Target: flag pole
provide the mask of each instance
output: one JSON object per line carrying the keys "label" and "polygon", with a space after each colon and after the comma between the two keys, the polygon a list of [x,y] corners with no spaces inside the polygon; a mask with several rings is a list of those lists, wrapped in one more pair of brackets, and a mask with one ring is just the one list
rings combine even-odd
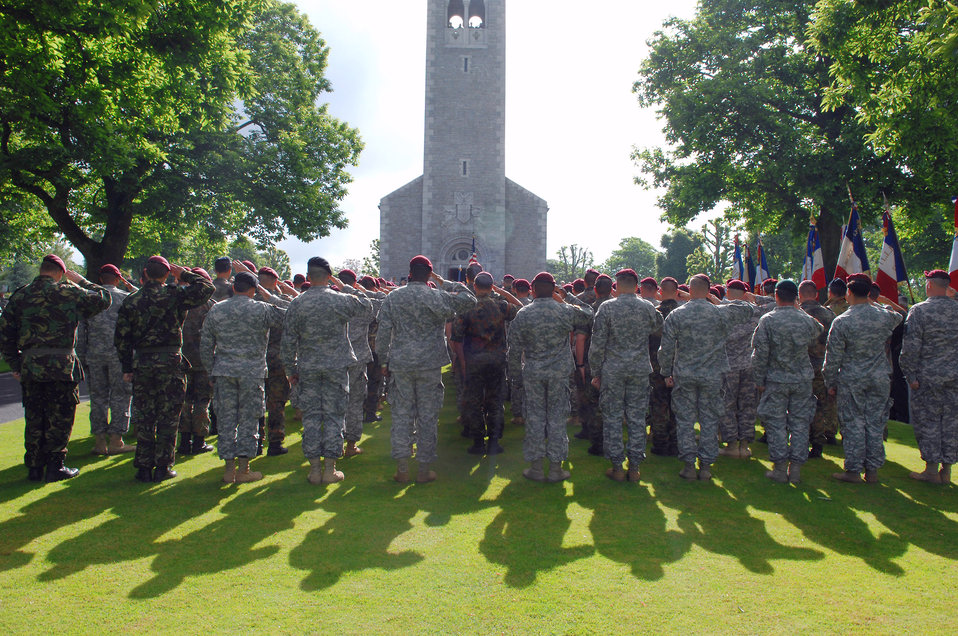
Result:
{"label": "flag pole", "polygon": [[[884,202],[885,213],[888,215],[889,219],[891,219],[891,212],[887,197],[884,191],[882,189],[882,194]],[[914,295],[910,279],[906,274],[906,282],[908,289],[912,305],[916,304],[915,303]],[[902,253],[902,262],[904,266],[904,257]],[[895,302],[897,302],[897,299],[889,299]],[[905,268],[907,272],[907,265]],[[900,242],[899,247],[900,249]]]}

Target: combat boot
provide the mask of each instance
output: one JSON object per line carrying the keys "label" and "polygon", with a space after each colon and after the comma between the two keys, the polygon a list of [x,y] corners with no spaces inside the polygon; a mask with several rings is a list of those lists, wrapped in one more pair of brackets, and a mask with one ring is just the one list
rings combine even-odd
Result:
{"label": "combat boot", "polygon": [[505,449],[499,442],[498,439],[493,438],[488,441],[488,444],[486,450],[486,455],[497,455],[503,453]]}
{"label": "combat boot", "polygon": [[344,457],[351,457],[363,454],[363,449],[356,446],[356,441],[348,441],[344,449]]}
{"label": "combat boot", "polygon": [[699,469],[697,477],[699,481],[708,481],[712,479],[711,464],[707,464],[699,460]]}
{"label": "combat boot", "polygon": [[529,480],[541,482],[545,480],[545,474],[542,467],[542,460],[535,460],[530,463],[530,467],[525,469],[523,472],[523,476]]}
{"label": "combat boot", "polygon": [[421,463],[419,465],[416,483],[429,483],[435,481],[437,478],[437,473],[429,469],[429,464]]}
{"label": "combat boot", "polygon": [[622,482],[626,481],[627,475],[621,463],[615,463],[604,474],[610,479],[617,482]]}
{"label": "combat boot", "polygon": [[788,467],[788,463],[783,462],[773,464],[773,469],[765,472],[765,476],[769,479],[778,483],[787,483],[789,480]]}
{"label": "combat boot", "polygon": [[165,466],[163,467],[156,467],[153,472],[152,482],[159,483],[176,477],[177,474],[171,467]]}
{"label": "combat boot", "polygon": [[225,469],[223,479],[223,483],[234,483],[236,478],[236,459],[225,460]]}
{"label": "combat boot", "polygon": [[394,480],[398,483],[408,483],[410,480],[408,464],[408,460],[399,460],[397,463],[397,471],[394,475]]}
{"label": "combat boot", "polygon": [[951,484],[951,464],[942,463],[941,468],[939,472],[940,479],[942,484],[947,485]]}
{"label": "combat boot", "polygon": [[863,481],[859,472],[855,471],[844,471],[842,472],[833,473],[832,477],[837,480],[849,483],[862,483]]}
{"label": "combat boot", "polygon": [[213,450],[212,446],[205,443],[205,438],[193,433],[191,452],[192,455],[197,455],[209,452]]}
{"label": "combat boot", "polygon": [[477,455],[481,455],[485,454],[486,447],[485,449],[484,439],[478,438],[474,439],[473,443],[467,450],[467,454]]}
{"label": "combat boot", "polygon": [[697,475],[694,463],[686,463],[682,470],[680,471],[679,476],[687,480],[697,480]]}
{"label": "combat boot", "polygon": [[571,472],[563,468],[561,460],[560,462],[550,462],[550,468],[546,480],[551,483],[555,483],[563,481],[571,477]]}
{"label": "combat boot", "polygon": [[871,484],[875,484],[879,483],[878,474],[877,469],[871,470],[866,469],[865,472],[864,482]]}
{"label": "combat boot", "polygon": [[110,434],[110,442],[108,448],[109,455],[116,455],[133,452],[137,448],[133,445],[125,444],[121,435],[119,434]]}
{"label": "combat boot", "polygon": [[627,475],[627,479],[629,482],[636,483],[640,481],[641,475],[640,470],[638,465],[633,466],[630,461],[630,463]]}
{"label": "combat boot", "polygon": [[799,484],[801,481],[801,464],[796,462],[790,462],[788,470],[788,481],[793,484]]}
{"label": "combat boot", "polygon": [[40,466],[34,467],[28,467],[28,480],[35,482],[42,482],[44,479],[44,467]]}
{"label": "combat boot", "polygon": [[102,456],[108,455],[109,453],[106,434],[97,434],[95,437],[95,444],[92,450],[92,454]]}
{"label": "combat boot", "polygon": [[739,440],[739,454],[742,459],[747,459],[752,456],[752,452],[749,447],[749,440]]}
{"label": "combat boot", "polygon": [[44,479],[46,483],[50,483],[70,479],[78,475],[79,470],[75,468],[69,468],[64,466],[64,456],[58,453],[55,457],[51,457],[48,461]]}
{"label": "combat boot", "polygon": [[734,440],[729,442],[726,446],[720,449],[719,454],[721,456],[733,458],[741,458],[739,446],[739,442]]}
{"label": "combat boot", "polygon": [[820,444],[812,443],[811,448],[809,455],[809,459],[817,458],[821,458],[823,455],[823,446]]}
{"label": "combat boot", "polygon": [[289,449],[283,446],[281,442],[271,442],[268,444],[267,453],[266,451],[267,456],[278,456],[286,454],[289,452]]}
{"label": "combat boot", "polygon": [[309,458],[310,466],[310,470],[307,477],[308,481],[314,485],[318,485],[322,483],[323,472],[322,461],[320,457]]}
{"label": "combat boot", "polygon": [[942,483],[938,465],[937,463],[926,462],[926,467],[924,471],[920,472],[910,472],[909,475],[911,479],[937,484]]}
{"label": "combat boot", "polygon": [[327,484],[342,482],[345,478],[344,472],[336,470],[336,460],[332,458],[326,458],[325,463],[325,468],[322,477],[322,483]]}
{"label": "combat boot", "polygon": [[180,442],[176,450],[176,454],[183,456],[192,455],[192,433],[180,432]]}
{"label": "combat boot", "polygon": [[248,483],[258,481],[263,478],[263,474],[260,472],[251,471],[249,467],[249,458],[241,458],[243,457],[237,459],[237,467],[235,473],[235,483]]}
{"label": "combat boot", "polygon": [[147,467],[139,467],[135,476],[135,480],[145,483],[152,483],[152,469]]}

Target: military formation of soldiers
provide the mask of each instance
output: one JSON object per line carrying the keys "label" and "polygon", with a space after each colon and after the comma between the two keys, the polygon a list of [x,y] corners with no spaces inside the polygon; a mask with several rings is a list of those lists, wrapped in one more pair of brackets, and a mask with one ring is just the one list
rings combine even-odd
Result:
{"label": "military formation of soldiers", "polygon": [[[884,459],[884,433],[892,406],[890,341],[905,321],[899,360],[910,398],[911,421],[925,468],[910,477],[937,484],[951,483],[951,467],[958,459],[958,304],[945,271],[926,272],[927,300],[907,310],[883,296],[865,273],[832,282],[824,305],[813,282],[768,279],[754,290],[739,279],[716,285],[704,274],[693,275],[685,286],[668,277],[658,281],[625,268],[610,276],[594,270],[565,286],[543,271],[530,281],[506,275],[501,286],[476,262],[466,269],[464,282],[443,280],[426,256],[415,256],[402,286],[344,269],[335,275],[325,258],[310,258],[306,274],[284,282],[274,270],[222,257],[214,263],[214,276],[151,256],[136,287],[113,265],[105,265],[93,284],[52,255],[44,258],[37,279],[12,294],[0,318],[0,351],[21,384],[25,417],[25,462],[30,480],[52,482],[77,476],[64,462],[83,376],[89,381],[95,455],[134,453],[135,479],[155,483],[174,478],[175,455],[212,452],[206,440],[215,430],[224,483],[244,483],[263,479],[249,464],[259,454],[284,455],[286,403],[301,413],[308,482],[325,485],[346,479],[336,462],[362,453],[363,424],[376,421],[385,398],[391,407],[391,450],[397,482],[417,482],[436,481],[439,412],[443,403],[442,369],[451,362],[468,454],[502,454],[506,400],[511,400],[514,422],[524,427],[525,478],[556,483],[568,479],[569,415],[583,427],[576,437],[590,442],[589,451],[610,461],[606,474],[614,482],[639,482],[650,432],[652,453],[679,458],[682,479],[708,481],[719,456],[746,460],[760,420],[773,468],[765,473],[775,483],[800,483],[802,465],[841,435],[845,469],[832,477],[844,482],[876,482]],[[134,428],[136,446],[123,439]]]}

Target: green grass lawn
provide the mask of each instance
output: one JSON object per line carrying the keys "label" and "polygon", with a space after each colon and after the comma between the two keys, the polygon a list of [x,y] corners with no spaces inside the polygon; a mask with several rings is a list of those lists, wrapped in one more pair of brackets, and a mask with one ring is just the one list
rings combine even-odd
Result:
{"label": "green grass lawn", "polygon": [[347,479],[334,487],[308,485],[298,422],[290,422],[290,455],[253,461],[267,479],[241,486],[221,484],[222,465],[213,454],[178,461],[179,478],[156,486],[134,482],[131,458],[91,457],[86,405],[80,407],[68,464],[82,468],[78,479],[39,486],[26,482],[22,460],[22,421],[0,425],[0,625],[6,633],[178,632],[355,633],[799,633],[958,633],[955,561],[958,556],[958,490],[913,482],[906,473],[921,466],[910,427],[892,422],[882,485],[843,485],[827,477],[840,467],[840,447],[827,447],[827,458],[809,463],[800,486],[775,485],[762,477],[769,464],[765,447],[756,443],[756,458],[746,461],[719,459],[713,483],[682,482],[677,460],[649,456],[641,484],[614,483],[604,478],[605,461],[587,455],[585,442],[571,442],[572,480],[563,484],[529,483],[521,477],[521,429],[507,426],[506,454],[492,459],[467,456],[450,398],[441,418],[439,482],[401,486],[391,481],[394,465],[389,456],[389,417],[366,430],[365,455],[340,462]]}

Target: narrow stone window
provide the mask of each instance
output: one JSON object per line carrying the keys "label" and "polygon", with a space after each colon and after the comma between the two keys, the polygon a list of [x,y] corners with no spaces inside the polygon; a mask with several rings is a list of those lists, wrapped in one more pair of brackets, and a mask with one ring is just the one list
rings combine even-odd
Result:
{"label": "narrow stone window", "polygon": [[467,160],[461,160],[461,176],[466,177],[468,177],[469,167],[469,161]]}
{"label": "narrow stone window", "polygon": [[448,18],[448,27],[455,29],[461,29],[465,24],[465,8],[462,0],[450,0],[448,7],[447,20]]}
{"label": "narrow stone window", "polygon": [[461,59],[463,59],[463,72],[465,73],[469,73],[470,71],[471,61],[470,57],[466,56],[465,56]]}
{"label": "narrow stone window", "polygon": [[486,19],[486,12],[484,2],[484,0],[471,0],[469,4],[469,15],[468,26],[471,28],[484,28]]}

